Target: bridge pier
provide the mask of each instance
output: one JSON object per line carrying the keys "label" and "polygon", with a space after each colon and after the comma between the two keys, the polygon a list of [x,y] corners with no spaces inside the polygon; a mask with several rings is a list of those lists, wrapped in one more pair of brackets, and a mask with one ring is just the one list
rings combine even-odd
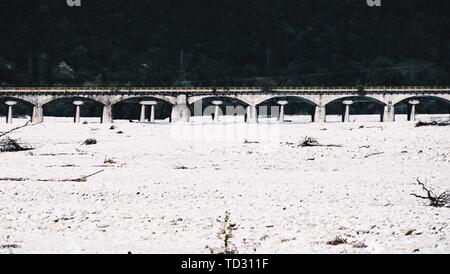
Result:
{"label": "bridge pier", "polygon": [[150,111],[150,122],[153,123],[155,122],[155,107],[157,103],[156,100],[154,103],[153,101],[151,105],[150,106],[151,110]]}
{"label": "bridge pier", "polygon": [[279,122],[283,123],[285,121],[284,117],[285,111],[285,105],[289,104],[288,103],[288,101],[279,101],[276,103],[280,105],[280,109],[279,118],[278,117]]}
{"label": "bridge pier", "polygon": [[350,121],[349,116],[350,118],[350,104],[351,106],[354,102],[351,100],[345,100],[341,103],[345,106],[345,109],[343,117],[343,122],[348,122]]}
{"label": "bridge pier", "polygon": [[215,106],[214,117],[213,121],[215,122],[219,122],[220,121],[219,117],[220,113],[220,105],[224,104],[223,103],[222,101],[215,100],[217,101],[212,101],[212,104]]}
{"label": "bridge pier", "polygon": [[257,107],[253,105],[249,105],[246,110],[247,112],[247,123],[258,123],[258,112]]}
{"label": "bridge pier", "polygon": [[410,110],[408,114],[408,121],[416,121],[416,105],[420,104],[420,101],[418,100],[412,100],[408,102],[410,107]]}
{"label": "bridge pier", "polygon": [[32,117],[31,119],[32,123],[42,123],[44,118],[43,111],[43,110],[42,106],[33,106],[33,110]]}
{"label": "bridge pier", "polygon": [[141,101],[139,104],[141,105],[140,122],[145,122],[146,116],[146,110],[147,106],[150,106],[150,115],[149,122],[153,123],[155,120],[155,107],[157,104],[157,102],[155,101]]}
{"label": "bridge pier", "polygon": [[172,123],[181,122],[189,122],[191,115],[190,109],[189,108],[187,104],[187,96],[184,94],[182,94],[177,96],[177,101],[175,105],[173,106],[171,116],[171,121]]}
{"label": "bridge pier", "polygon": [[83,101],[74,101],[73,103],[76,107],[75,115],[74,119],[74,123],[80,123],[80,109],[81,105],[85,104],[84,103]]}
{"label": "bridge pier", "polygon": [[394,122],[395,120],[395,108],[392,103],[391,101],[386,105],[384,106],[381,121],[384,122]]}
{"label": "bridge pier", "polygon": [[141,105],[140,118],[139,122],[140,121],[141,122],[145,122],[146,112],[146,104],[145,106],[144,102],[140,102],[139,104]]}
{"label": "bridge pier", "polygon": [[101,123],[105,123],[109,124],[113,123],[112,105],[104,105],[103,108],[102,112],[102,116]]}
{"label": "bridge pier", "polygon": [[15,101],[6,101],[5,103],[8,107],[8,111],[6,119],[6,123],[12,123],[13,119],[13,106],[17,104],[17,102]]}
{"label": "bridge pier", "polygon": [[315,113],[314,113],[312,121],[316,123],[325,123],[326,121],[326,107],[320,104],[315,106]]}

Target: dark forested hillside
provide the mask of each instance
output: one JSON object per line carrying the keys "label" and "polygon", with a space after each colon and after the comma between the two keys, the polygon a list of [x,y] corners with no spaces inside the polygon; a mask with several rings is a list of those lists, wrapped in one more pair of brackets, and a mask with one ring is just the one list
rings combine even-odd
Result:
{"label": "dark forested hillside", "polygon": [[369,8],[364,0],[178,0],[82,0],[82,8],[68,7],[65,0],[0,0],[0,85],[24,86],[29,85],[144,85],[149,86],[170,85],[348,85],[371,84],[404,85],[450,85],[450,0],[382,0],[382,7]]}

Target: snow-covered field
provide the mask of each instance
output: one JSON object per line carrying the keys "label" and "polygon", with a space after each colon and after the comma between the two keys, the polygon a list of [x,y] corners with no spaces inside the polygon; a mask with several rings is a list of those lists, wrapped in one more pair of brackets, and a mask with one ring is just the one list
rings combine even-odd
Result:
{"label": "snow-covered field", "polygon": [[[231,222],[237,224],[231,240],[239,253],[435,253],[450,253],[450,208],[431,208],[426,201],[412,197],[411,193],[424,194],[415,181],[419,177],[438,193],[450,189],[450,127],[414,127],[413,123],[401,121],[393,123],[364,122],[313,124],[273,124],[262,122],[258,125],[239,123],[218,124],[195,122],[188,124],[145,124],[116,121],[114,129],[98,123],[98,119],[83,119],[91,123],[74,125],[69,119],[46,118],[44,123],[21,129],[8,135],[34,147],[32,151],[0,153],[0,253],[209,253],[208,247],[219,248],[222,243],[217,237],[225,211],[230,212]],[[342,145],[342,147],[297,147],[305,136],[315,137],[322,144]],[[0,122],[0,133],[26,122],[15,118],[13,126]],[[326,244],[338,236],[348,242],[337,246]],[[70,181],[102,170],[83,182]],[[88,138],[94,138],[99,142],[94,145],[81,145]]]}

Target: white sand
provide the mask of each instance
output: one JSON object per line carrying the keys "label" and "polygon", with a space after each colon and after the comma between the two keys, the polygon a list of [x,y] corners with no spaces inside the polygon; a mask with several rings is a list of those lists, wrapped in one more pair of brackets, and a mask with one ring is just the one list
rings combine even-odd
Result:
{"label": "white sand", "polygon": [[[427,180],[430,187],[440,193],[450,188],[450,127],[428,127],[416,128],[409,122],[381,123],[275,124],[246,125],[241,123],[222,125],[194,123],[188,125],[142,124],[117,121],[115,130],[97,123],[74,125],[67,119],[46,119],[45,123],[21,129],[9,135],[37,148],[26,152],[0,153],[0,178],[29,178],[24,181],[0,181],[0,253],[112,253],[207,253],[206,246],[217,247],[221,244],[216,235],[220,227],[218,220],[228,211],[237,227],[232,240],[240,253],[409,253],[415,251],[423,253],[450,253],[450,208],[431,208],[426,201],[411,197],[410,192],[422,193],[415,181],[417,177]],[[316,137],[321,144],[340,144],[344,147],[295,147],[285,142],[300,143],[305,135]],[[39,179],[72,179],[102,170],[106,171],[89,178],[84,182],[38,182]],[[348,244],[333,246],[325,244],[337,236],[347,239]],[[86,138],[97,138],[98,144],[90,146],[80,145]],[[367,248],[354,248],[351,242],[364,242]],[[0,132],[13,127],[1,121]],[[104,165],[105,158],[111,158],[117,163]],[[14,127],[25,122],[16,118]],[[385,152],[366,158],[370,153]],[[261,143],[244,143],[245,139]]]}

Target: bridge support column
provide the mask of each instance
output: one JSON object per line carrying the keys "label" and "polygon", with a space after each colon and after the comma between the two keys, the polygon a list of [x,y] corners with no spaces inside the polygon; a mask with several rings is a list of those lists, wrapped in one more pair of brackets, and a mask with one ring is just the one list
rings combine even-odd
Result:
{"label": "bridge support column", "polygon": [[408,102],[410,106],[410,110],[408,114],[408,121],[416,121],[416,105],[420,104],[420,101],[418,100],[412,100]]}
{"label": "bridge support column", "polygon": [[187,95],[183,94],[177,96],[177,103],[173,106],[171,116],[171,121],[172,123],[179,122],[189,122],[190,116],[191,118],[191,113],[189,108],[187,104]]}
{"label": "bridge support column", "polygon": [[101,123],[105,123],[109,124],[113,123],[112,106],[113,105],[104,105],[103,107]]}
{"label": "bridge support column", "polygon": [[150,106],[150,115],[149,122],[153,123],[155,120],[155,106],[157,105],[157,101],[142,101],[138,103],[142,106],[141,107],[140,122],[145,122],[146,116],[146,110],[147,106]]}
{"label": "bridge support column", "polygon": [[31,119],[32,123],[42,123],[44,118],[43,111],[43,110],[42,106],[34,106],[33,108],[33,112],[32,117]]}
{"label": "bridge support column", "polygon": [[154,105],[153,103],[151,106],[150,115],[150,122],[153,123],[155,122],[155,109],[156,101]]}
{"label": "bridge support column", "polygon": [[12,123],[13,119],[13,106],[17,104],[17,102],[15,101],[6,101],[5,103],[8,107],[8,111],[6,119],[6,123]]}
{"label": "bridge support column", "polygon": [[83,106],[84,102],[82,101],[74,101],[73,103],[76,107],[74,121],[74,123],[80,123],[81,114],[80,113],[80,108],[82,104]]}
{"label": "bridge support column", "polygon": [[140,102],[141,107],[140,116],[140,120],[138,121],[143,122],[145,122],[146,112],[146,105],[142,103],[144,102]]}
{"label": "bridge support column", "polygon": [[384,106],[383,111],[381,115],[382,115],[381,121],[384,122],[394,122],[395,120],[395,108],[392,103],[393,102],[389,102],[388,104]]}
{"label": "bridge support column", "polygon": [[219,122],[220,121],[219,117],[220,113],[220,105],[224,104],[223,103],[222,101],[213,101],[212,103],[215,107],[214,117],[213,121],[215,122]]}
{"label": "bridge support column", "polygon": [[250,106],[250,123],[258,123],[258,113],[257,106]]}
{"label": "bridge support column", "polygon": [[283,123],[285,121],[284,117],[285,111],[285,105],[289,104],[288,103],[288,101],[279,101],[276,103],[280,105],[280,107],[279,122]]}
{"label": "bridge support column", "polygon": [[246,123],[257,123],[258,121],[258,114],[257,107],[252,105],[249,105],[246,109],[247,119]]}
{"label": "bridge support column", "polygon": [[312,121],[316,123],[325,123],[326,121],[326,110],[325,106],[324,106],[320,104],[315,107],[315,113],[314,113]]}
{"label": "bridge support column", "polygon": [[349,116],[350,118],[350,104],[351,106],[354,102],[350,100],[346,100],[341,103],[345,106],[345,109],[343,117],[343,122],[348,122],[350,121]]}

